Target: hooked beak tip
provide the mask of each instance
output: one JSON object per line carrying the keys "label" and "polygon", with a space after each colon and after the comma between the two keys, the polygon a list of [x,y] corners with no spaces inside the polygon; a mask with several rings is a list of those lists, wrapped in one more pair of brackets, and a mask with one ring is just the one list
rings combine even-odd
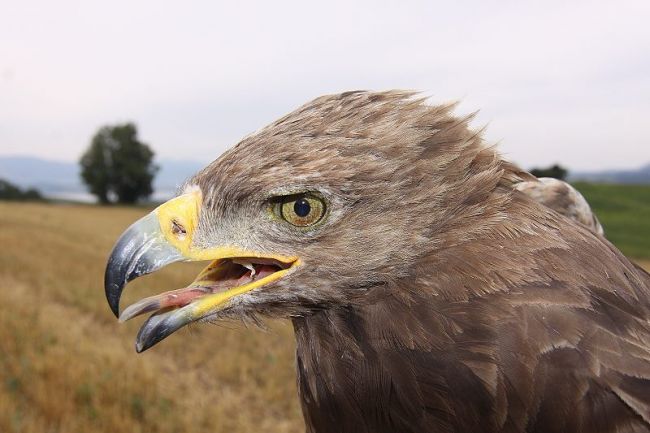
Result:
{"label": "hooked beak tip", "polygon": [[111,310],[116,317],[119,318],[119,306],[120,296],[116,294],[122,291],[117,287],[115,285],[107,284],[105,292],[107,301]]}

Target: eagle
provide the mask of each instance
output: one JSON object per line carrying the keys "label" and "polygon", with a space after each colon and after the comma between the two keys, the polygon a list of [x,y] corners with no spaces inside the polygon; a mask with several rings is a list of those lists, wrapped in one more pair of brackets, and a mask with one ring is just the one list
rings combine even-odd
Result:
{"label": "eagle", "polygon": [[[650,432],[650,275],[632,262],[600,234],[516,188],[521,182],[537,182],[533,176],[507,161],[470,126],[471,116],[455,116],[453,104],[434,105],[417,93],[402,91],[355,91],[319,97],[247,137],[191,178],[178,195],[130,226],[117,241],[106,266],[105,291],[111,310],[123,321],[150,312],[136,338],[136,351],[144,351],[189,323],[270,317],[291,319],[295,333],[297,382],[306,428],[308,433],[507,432]],[[120,296],[128,281],[177,261],[205,261],[209,263],[188,286],[146,298],[120,311]]]}

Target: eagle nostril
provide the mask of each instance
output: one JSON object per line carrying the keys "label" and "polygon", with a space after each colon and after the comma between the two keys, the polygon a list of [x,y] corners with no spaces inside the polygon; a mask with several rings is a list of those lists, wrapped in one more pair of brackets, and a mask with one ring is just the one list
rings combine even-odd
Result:
{"label": "eagle nostril", "polygon": [[187,233],[187,232],[183,225],[178,222],[179,221],[173,220],[172,221],[172,225],[171,230],[174,235],[175,236],[180,240],[184,239]]}

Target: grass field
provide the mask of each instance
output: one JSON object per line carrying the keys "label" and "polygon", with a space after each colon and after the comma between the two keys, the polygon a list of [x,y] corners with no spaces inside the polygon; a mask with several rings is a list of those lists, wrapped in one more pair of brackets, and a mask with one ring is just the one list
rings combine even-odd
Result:
{"label": "grass field", "polygon": [[574,186],[582,193],[595,211],[605,230],[606,237],[614,243],[627,256],[639,259],[650,259],[650,185],[615,185],[578,183]]}
{"label": "grass field", "polygon": [[[0,412],[0,432],[48,433],[107,432],[304,432],[295,386],[293,332],[287,322],[271,322],[269,331],[244,328],[240,325],[211,326],[203,325],[182,330],[144,354],[136,355],[133,346],[140,320],[120,325],[110,312],[104,298],[102,280],[105,261],[114,242],[123,229],[144,213],[145,209],[113,208],[72,205],[22,204],[0,202]],[[577,185],[597,211],[609,238],[626,253],[650,268],[650,187],[633,187]],[[170,267],[135,282],[125,292],[124,305],[149,294],[185,284],[195,276],[201,266],[180,265]]]}
{"label": "grass field", "polygon": [[[202,325],[183,330],[144,354],[136,354],[133,347],[138,323],[119,324],[111,314],[104,299],[102,277],[107,256],[119,233],[145,210],[35,204],[11,204],[0,202],[0,397],[0,432],[42,433],[139,432],[304,432],[295,386],[293,334],[288,322],[270,323],[270,331],[232,326],[228,328]],[[200,267],[179,264],[134,283],[125,293],[126,304],[162,288],[180,287],[194,277]]]}

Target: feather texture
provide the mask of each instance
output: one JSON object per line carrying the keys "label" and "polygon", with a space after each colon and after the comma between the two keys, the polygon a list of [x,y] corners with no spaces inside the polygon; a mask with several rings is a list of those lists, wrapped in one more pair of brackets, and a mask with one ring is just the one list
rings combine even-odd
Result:
{"label": "feather texture", "polygon": [[[650,276],[623,256],[611,243],[576,221],[557,212],[516,189],[515,184],[536,179],[504,159],[468,126],[472,116],[458,118],[451,113],[453,105],[431,106],[410,92],[352,92],[318,98],[248,137],[192,179],[203,191],[205,202],[195,240],[200,247],[223,243],[299,256],[304,264],[301,269],[265,288],[237,298],[221,315],[263,315],[292,318],[296,334],[298,382],[307,429],[309,433],[452,432],[650,432],[650,345],[649,304]],[[328,218],[311,231],[299,231],[260,216],[270,196],[316,190],[328,200]]]}

